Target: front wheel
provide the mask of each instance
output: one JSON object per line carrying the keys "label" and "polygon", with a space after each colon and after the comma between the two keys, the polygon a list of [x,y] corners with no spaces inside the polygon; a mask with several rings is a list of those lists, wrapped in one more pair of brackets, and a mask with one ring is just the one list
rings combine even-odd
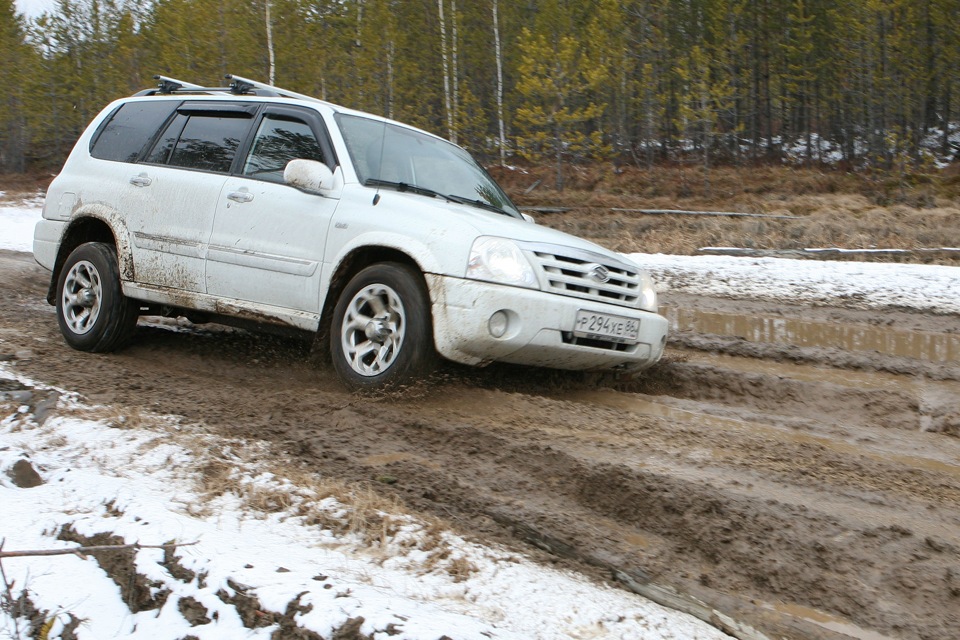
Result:
{"label": "front wheel", "polygon": [[131,337],[136,326],[138,310],[135,304],[122,294],[116,250],[112,245],[96,242],[81,244],[68,257],[58,277],[56,305],[59,327],[66,341],[70,346],[81,351],[106,352],[115,350],[123,346]]}
{"label": "front wheel", "polygon": [[366,267],[350,280],[337,302],[332,315],[330,347],[333,364],[340,379],[353,389],[369,389],[395,386],[409,382],[429,372],[435,363],[436,357],[432,337],[429,297],[421,273],[402,263],[383,263]]}

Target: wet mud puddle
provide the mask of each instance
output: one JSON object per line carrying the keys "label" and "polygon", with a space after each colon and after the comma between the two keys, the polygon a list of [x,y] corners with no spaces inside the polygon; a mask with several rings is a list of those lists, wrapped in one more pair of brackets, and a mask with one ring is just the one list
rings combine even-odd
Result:
{"label": "wet mud puddle", "polygon": [[[726,439],[719,434],[736,432],[799,445],[813,445],[838,454],[870,458],[874,460],[946,475],[960,482],[960,446],[941,442],[937,450],[924,449],[923,453],[909,452],[908,443],[902,442],[892,433],[888,438],[869,443],[859,440],[857,435],[825,435],[739,417],[724,416],[685,407],[681,408],[645,395],[623,393],[607,390],[574,392],[566,396],[569,401],[602,406],[665,419],[681,428],[686,424],[709,428],[718,434],[717,442],[722,443]],[[719,461],[723,456],[719,446],[711,457]]]}
{"label": "wet mud puddle", "polygon": [[892,636],[883,635],[879,633],[859,627],[844,619],[812,608],[798,605],[781,603],[773,604],[765,603],[763,608],[806,621],[831,632],[841,634],[845,637],[853,638],[857,640],[894,640]]}
{"label": "wet mud puddle", "polygon": [[743,315],[732,313],[666,306],[660,311],[670,321],[670,331],[690,331],[698,333],[741,337],[752,342],[795,345],[802,347],[840,348],[849,351],[874,351],[886,355],[911,358],[933,362],[960,361],[960,334],[952,333],[913,330],[864,324],[849,324],[766,315]]}

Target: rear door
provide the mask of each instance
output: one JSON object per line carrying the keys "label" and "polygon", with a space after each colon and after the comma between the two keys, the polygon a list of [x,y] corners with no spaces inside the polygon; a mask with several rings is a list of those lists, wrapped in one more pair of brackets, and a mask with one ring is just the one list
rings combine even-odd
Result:
{"label": "rear door", "polygon": [[336,162],[321,119],[313,110],[269,104],[258,117],[254,137],[234,176],[227,178],[217,204],[206,260],[206,291],[215,296],[312,313],[319,313],[321,268],[328,226],[339,201],[339,193],[332,192],[324,196],[305,193],[283,183],[283,170],[290,160],[300,158],[320,161],[335,169]]}
{"label": "rear door", "polygon": [[238,150],[248,135],[259,105],[246,103],[187,101],[180,106],[130,179],[134,192],[125,207],[137,282],[180,290],[203,293],[206,287],[204,275],[206,251],[218,202],[226,180],[234,165]]}

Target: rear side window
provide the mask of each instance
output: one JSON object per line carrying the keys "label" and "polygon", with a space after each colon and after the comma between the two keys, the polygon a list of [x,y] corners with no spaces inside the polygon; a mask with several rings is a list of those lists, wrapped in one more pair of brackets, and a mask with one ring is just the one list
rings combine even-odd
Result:
{"label": "rear side window", "polygon": [[157,141],[154,147],[146,157],[144,162],[158,164],[166,164],[173,149],[176,145],[182,131],[189,117],[178,113],[170,123]]}
{"label": "rear side window", "polygon": [[104,122],[92,140],[90,152],[93,157],[106,160],[125,162],[135,162],[161,126],[181,101],[157,101],[129,102],[122,105]]}
{"label": "rear side window", "polygon": [[229,172],[238,148],[246,136],[252,122],[250,115],[216,112],[197,112],[181,113],[174,118],[160,137],[156,145],[145,161],[192,169],[225,173]]}
{"label": "rear side window", "polygon": [[171,155],[169,164],[181,167],[219,172],[229,172],[237,149],[245,134],[249,124],[248,120],[231,117],[217,117],[193,116],[188,121]]}

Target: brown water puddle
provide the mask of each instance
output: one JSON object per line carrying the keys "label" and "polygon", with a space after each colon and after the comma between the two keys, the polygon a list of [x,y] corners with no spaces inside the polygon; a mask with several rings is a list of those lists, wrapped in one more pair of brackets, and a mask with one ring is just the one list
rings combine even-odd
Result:
{"label": "brown water puddle", "polygon": [[882,372],[838,369],[810,364],[764,360],[704,352],[683,351],[684,362],[707,364],[746,373],[759,373],[807,382],[832,384],[863,389],[884,389],[892,391],[909,391],[921,399],[926,396],[941,396],[945,398],[960,398],[960,381],[936,381],[918,376],[914,377]]}
{"label": "brown water puddle", "polygon": [[799,605],[779,603],[774,604],[764,603],[764,608],[812,623],[825,629],[859,640],[893,640],[892,637],[862,628],[845,619],[811,608]]}
{"label": "brown water puddle", "polygon": [[839,324],[820,321],[808,321],[792,318],[758,315],[746,316],[721,312],[663,306],[661,313],[667,317],[672,331],[693,331],[699,333],[741,337],[752,342],[784,344],[806,347],[833,347],[853,351],[874,351],[888,355],[906,357],[935,362],[960,361],[960,334],[916,331],[860,324]]}
{"label": "brown water puddle", "polygon": [[[869,448],[863,443],[854,442],[782,428],[777,426],[683,409],[652,400],[646,397],[605,390],[585,392],[575,392],[566,396],[567,400],[609,407],[644,415],[656,416],[680,424],[691,422],[708,426],[719,431],[735,431],[743,433],[754,433],[768,439],[774,438],[799,444],[812,444],[843,455],[862,456],[877,460],[918,469],[937,474],[945,474],[960,481],[960,465],[953,462],[956,458],[948,453],[955,448],[944,442],[945,459],[934,459],[925,456],[911,455],[888,450],[876,443]],[[719,460],[724,456],[722,448],[718,447],[713,450],[713,457]]]}

